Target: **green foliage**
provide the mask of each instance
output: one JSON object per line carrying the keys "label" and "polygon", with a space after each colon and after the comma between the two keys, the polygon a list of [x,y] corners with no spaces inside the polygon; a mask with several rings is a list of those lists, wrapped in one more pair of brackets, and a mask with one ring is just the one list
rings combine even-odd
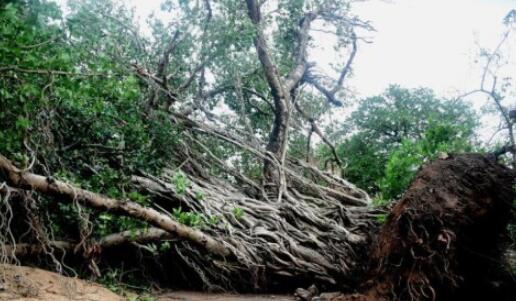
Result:
{"label": "green foliage", "polygon": [[383,176],[385,160],[380,149],[382,145],[369,143],[369,139],[366,138],[363,133],[357,133],[344,143],[337,145],[337,151],[341,157],[345,158],[346,168],[342,171],[342,176],[350,180],[355,184],[373,193],[377,188],[376,181]]}
{"label": "green foliage", "polygon": [[119,277],[119,273],[120,275],[121,271],[117,269],[114,269],[104,273],[99,280],[99,282],[103,284],[107,288],[115,293],[119,294],[123,293],[124,289],[120,284]]}
{"label": "green foliage", "polygon": [[[174,149],[180,141],[180,129],[171,121],[169,115],[162,111],[148,111],[145,106],[147,96],[140,80],[131,72],[127,71],[128,62],[142,59],[146,54],[136,44],[134,33],[138,32],[132,21],[132,13],[108,0],[71,2],[70,11],[63,20],[58,7],[55,3],[42,0],[18,1],[0,5],[0,98],[0,153],[16,160],[21,168],[27,166],[36,152],[40,163],[35,165],[35,172],[54,175],[75,185],[119,199],[129,199],[144,205],[149,205],[149,199],[130,188],[130,176],[138,171],[157,173],[164,165],[174,163]],[[109,214],[103,214],[95,222],[94,237],[134,228],[142,224]],[[55,227],[63,233],[61,226],[76,218],[77,213],[60,206],[61,213],[55,216]]]}
{"label": "green foliage", "polygon": [[376,216],[376,221],[381,224],[385,223],[387,220],[387,214],[380,214]]}
{"label": "green foliage", "polygon": [[171,249],[171,245],[170,242],[166,241],[160,244],[159,251],[162,252],[166,252],[170,250]]}
{"label": "green foliage", "polygon": [[467,138],[461,135],[467,130],[460,125],[443,124],[442,122],[435,122],[431,121],[427,130],[423,135],[422,139],[413,141],[407,139],[403,141],[399,147],[391,153],[386,165],[384,177],[379,181],[380,193],[381,198],[389,200],[399,197],[406,189],[409,185],[420,166],[427,160],[436,158],[439,154],[458,153],[471,151],[472,147]]}
{"label": "green foliage", "polygon": [[138,203],[142,205],[148,205],[149,203],[148,197],[139,193],[140,192],[134,191],[132,191],[128,193],[127,196],[131,201]]}
{"label": "green foliage", "polygon": [[207,222],[209,225],[214,226],[216,225],[220,222],[220,218],[217,216],[216,216],[213,215],[208,217]]}
{"label": "green foliage", "polygon": [[232,211],[233,214],[236,219],[240,219],[244,216],[244,212],[245,213],[243,209],[239,207],[234,207]]}
{"label": "green foliage", "polygon": [[411,142],[407,140],[405,140],[398,149],[393,152],[390,156],[385,167],[385,175],[379,182],[379,186],[381,194],[381,198],[386,199],[397,198],[401,192],[402,193],[409,184],[424,159],[422,153],[420,144]]}
{"label": "green foliage", "polygon": [[174,219],[181,223],[191,227],[196,227],[198,228],[202,226],[204,218],[203,214],[198,213],[189,211],[184,211],[179,207],[180,208],[175,208],[172,213],[172,215]]}
{"label": "green foliage", "polygon": [[204,199],[204,193],[201,191],[196,191],[195,194],[195,199],[199,201],[205,200]]}
{"label": "green foliage", "polygon": [[177,193],[181,195],[185,194],[188,186],[189,184],[188,180],[186,176],[183,172],[179,171],[180,172],[175,173],[173,177],[172,176],[172,181],[175,187]]}
{"label": "green foliage", "polygon": [[425,89],[408,90],[397,86],[390,86],[384,94],[364,99],[348,120],[346,126],[353,134],[337,147],[338,154],[344,160],[346,167],[343,171],[343,176],[373,194],[381,192],[383,198],[393,198],[397,196],[406,188],[415,172],[423,161],[433,157],[440,152],[461,152],[471,150],[470,146],[478,119],[473,112],[465,103],[455,100],[451,101],[438,99],[431,90]]}

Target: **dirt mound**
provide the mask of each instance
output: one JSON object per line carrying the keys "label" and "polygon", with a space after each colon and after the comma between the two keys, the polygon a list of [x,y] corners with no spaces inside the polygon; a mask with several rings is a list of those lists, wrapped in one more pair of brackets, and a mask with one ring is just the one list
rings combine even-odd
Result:
{"label": "dirt mound", "polygon": [[515,288],[516,284],[503,270],[502,252],[507,241],[506,231],[511,212],[511,205],[516,196],[513,189],[514,172],[481,155],[471,154],[437,160],[427,165],[421,170],[401,200],[395,205],[379,233],[377,245],[372,253],[372,267],[369,273],[369,280],[363,291],[364,295],[342,296],[339,300],[491,300],[516,300]]}
{"label": "dirt mound", "polygon": [[0,300],[47,301],[91,300],[99,300],[120,301],[125,299],[119,296],[97,284],[75,278],[65,277],[55,273],[35,268],[22,266],[2,265],[0,268],[0,273],[1,281]]}

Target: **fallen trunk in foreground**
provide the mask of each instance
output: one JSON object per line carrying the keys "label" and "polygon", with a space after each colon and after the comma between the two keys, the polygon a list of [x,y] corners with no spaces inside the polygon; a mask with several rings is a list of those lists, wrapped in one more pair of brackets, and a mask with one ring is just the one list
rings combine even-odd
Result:
{"label": "fallen trunk in foreground", "polygon": [[168,215],[159,212],[155,209],[144,207],[134,202],[117,200],[73,186],[64,182],[18,169],[6,158],[0,155],[0,176],[7,181],[7,184],[20,189],[31,190],[56,197],[61,199],[77,201],[81,204],[93,208],[105,211],[119,212],[128,216],[144,220],[180,237],[193,242],[204,247],[213,253],[224,256],[230,255],[230,251],[221,243],[199,231],[186,226],[174,220]]}
{"label": "fallen trunk in foreground", "polygon": [[[44,255],[52,255],[54,249],[81,251],[85,257],[95,256],[95,263],[102,255],[105,263],[120,261],[127,252],[109,257],[99,253],[102,248],[131,242],[160,240],[164,230],[175,238],[168,251],[159,261],[160,270],[168,277],[163,284],[181,286],[193,289],[251,291],[289,290],[299,286],[314,283],[323,288],[336,287],[340,285],[354,286],[356,271],[362,270],[364,251],[368,244],[371,215],[368,196],[346,181],[301,164],[285,168],[293,184],[284,190],[282,198],[256,196],[256,191],[249,193],[229,182],[208,175],[191,160],[181,166],[181,170],[166,170],[160,177],[146,176],[133,177],[134,185],[152,197],[153,202],[145,206],[126,200],[118,200],[85,190],[51,177],[42,176],[17,167],[0,154],[0,190],[4,190],[3,206],[25,203],[37,208],[37,199],[32,198],[32,194],[44,196],[51,202],[73,202],[76,207],[87,207],[129,217],[162,230],[155,235],[142,229],[141,238],[116,235],[103,238],[84,236],[65,241],[61,238],[49,239],[42,230],[33,230],[45,227],[39,218],[40,212],[26,208],[18,213],[17,220],[31,216],[29,231],[36,239],[11,235],[9,223],[2,229],[1,254],[27,256],[41,250]],[[313,183],[299,174],[304,169],[314,172],[312,176],[332,185],[325,186]],[[125,258],[126,263],[143,269],[146,263],[135,262],[134,258]],[[187,184],[180,192],[173,182],[178,176]],[[203,225],[180,220],[184,216],[205,221]],[[16,198],[10,198],[8,193],[16,191]],[[94,274],[100,275],[97,268],[93,267]],[[152,260],[158,261],[153,253]],[[163,262],[170,264],[166,269]],[[5,212],[13,212],[10,207]]]}
{"label": "fallen trunk in foreground", "polygon": [[[180,195],[166,180],[167,174],[160,177],[134,177],[136,184],[153,195],[160,205],[179,206],[191,212],[215,214],[224,222],[202,231],[178,223],[168,215],[129,202],[109,199],[50,178],[39,176],[16,168],[6,159],[0,161],[0,177],[16,188],[17,197],[23,197],[24,189],[54,196],[59,201],[66,199],[79,201],[84,205],[101,210],[114,210],[121,214],[146,220],[162,229],[128,235],[124,232],[108,236],[96,243],[103,247],[175,237],[174,244],[167,260],[172,261],[175,275],[185,274],[184,282],[199,276],[207,289],[219,287],[231,289],[265,291],[281,286],[285,289],[312,283],[325,290],[325,285],[337,282],[343,289],[348,290],[361,279],[360,267],[367,266],[365,248],[373,228],[367,220],[371,220],[373,209],[368,207],[346,208],[331,198],[325,202],[290,189],[282,202],[269,202],[252,198],[220,181],[186,175],[191,182],[185,194]],[[506,228],[515,196],[513,189],[514,172],[481,155],[472,154],[440,159],[423,167],[405,195],[394,207],[382,229],[370,256],[372,260],[365,284],[360,289],[362,294],[340,297],[336,300],[386,301],[391,300],[502,300],[504,295],[514,298],[500,273]],[[203,235],[224,246],[231,255],[225,256],[202,243],[198,235]],[[18,242],[7,253],[36,253],[40,249]],[[54,242],[64,249],[76,248],[76,242]],[[203,201],[193,197],[197,191],[203,191]],[[245,214],[236,216],[233,208],[241,208]],[[5,194],[5,185],[0,191]]]}
{"label": "fallen trunk in foreground", "polygon": [[511,213],[511,207],[516,194],[513,189],[514,172],[481,155],[473,154],[458,156],[437,160],[426,166],[420,171],[403,197],[393,208],[386,222],[380,230],[377,243],[372,253],[372,263],[367,284],[362,289],[363,294],[341,297],[334,300],[360,300],[364,301],[397,300],[516,300],[516,282],[507,274],[504,282],[502,253],[507,239],[506,232]]}

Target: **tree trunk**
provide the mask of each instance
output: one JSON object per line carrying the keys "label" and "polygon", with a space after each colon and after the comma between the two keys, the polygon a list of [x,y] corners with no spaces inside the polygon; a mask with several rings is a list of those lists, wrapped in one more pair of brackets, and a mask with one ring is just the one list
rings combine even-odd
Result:
{"label": "tree trunk", "polygon": [[113,199],[82,189],[52,178],[34,174],[17,168],[6,158],[0,154],[0,178],[4,179],[10,185],[16,188],[33,190],[44,194],[56,196],[58,200],[75,200],[84,205],[93,208],[117,213],[129,216],[146,221],[181,238],[191,241],[207,249],[213,253],[224,256],[230,255],[230,251],[220,242],[198,230],[184,225],[174,220],[169,216],[159,212],[154,209],[142,206],[136,203],[129,201],[121,201]]}
{"label": "tree trunk", "polygon": [[278,72],[276,65],[273,63],[263,31],[260,27],[261,17],[260,7],[256,0],[247,0],[248,14],[251,20],[256,27],[257,32],[254,41],[259,60],[264,70],[269,87],[270,87],[274,102],[274,117],[273,124],[266,149],[271,157],[264,160],[264,171],[263,169],[264,184],[280,185],[281,178],[279,166],[283,166],[288,145],[288,133],[291,108],[290,89],[286,89],[282,79]]}
{"label": "tree trunk", "polygon": [[[286,153],[288,149],[288,136],[290,116],[290,105],[288,104],[289,100],[285,99],[281,100],[281,104],[275,106],[277,113],[274,114],[274,118],[272,130],[270,134],[266,150],[279,165],[283,165],[285,160]],[[269,159],[265,159],[264,162],[264,168],[263,172],[264,178],[264,183],[276,185],[280,184],[280,168]]]}

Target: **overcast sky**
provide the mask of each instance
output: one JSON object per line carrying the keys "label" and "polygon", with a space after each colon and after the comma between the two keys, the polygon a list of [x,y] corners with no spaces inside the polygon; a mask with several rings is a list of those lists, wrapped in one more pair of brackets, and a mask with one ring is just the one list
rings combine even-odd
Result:
{"label": "overcast sky", "polygon": [[[359,98],[379,94],[390,84],[399,84],[404,87],[410,88],[427,87],[432,89],[440,96],[453,97],[478,88],[481,74],[481,65],[475,63],[480,47],[492,49],[496,46],[504,30],[502,20],[511,9],[516,9],[516,0],[371,0],[354,3],[353,12],[364,20],[369,20],[377,31],[366,34],[371,43],[361,43],[353,66],[354,74],[348,81],[348,85]],[[145,26],[145,18],[154,11],[158,17],[167,18],[167,14],[158,12],[162,0],[126,0],[130,6],[134,6],[141,24]],[[322,50],[313,51],[310,59],[321,63],[322,69],[327,62],[334,63],[335,57]],[[483,117],[487,122],[480,133],[484,141],[494,132],[496,117]],[[505,67],[502,74],[516,79],[516,53],[511,59],[511,64]],[[505,54],[509,55],[516,50],[516,34],[513,34],[506,45]],[[469,97],[474,107],[478,110],[486,101],[485,97]],[[516,96],[514,93],[505,104],[516,108]],[[341,120],[349,112],[349,108],[335,111]],[[315,41],[323,48],[331,49],[331,45],[325,45],[325,40]],[[54,0],[62,4],[66,0]]]}
{"label": "overcast sky", "polygon": [[[349,82],[360,96],[367,96],[381,93],[390,83],[396,83],[406,87],[428,87],[433,89],[440,95],[452,96],[477,87],[480,75],[479,67],[474,63],[479,47],[494,47],[503,31],[502,19],[512,9],[516,9],[516,0],[372,0],[354,4],[353,12],[365,20],[370,20],[377,31],[369,34],[372,44],[361,43],[354,65],[354,76]],[[137,9],[138,13],[142,19],[153,11],[158,11],[161,0],[129,0]],[[319,60],[324,61],[328,56],[321,52]],[[513,65],[514,75],[516,75],[516,65]]]}
{"label": "overcast sky", "polygon": [[360,47],[355,66],[355,76],[352,82],[360,93],[368,95],[380,92],[390,83],[398,83],[406,87],[430,87],[440,94],[452,95],[458,90],[463,91],[478,87],[479,77],[479,68],[474,62],[480,46],[494,48],[503,32],[502,20],[511,9],[516,9],[516,0],[395,0],[389,1],[369,1],[356,6],[355,12],[364,18],[372,21],[378,32],[372,34],[373,43]]}

